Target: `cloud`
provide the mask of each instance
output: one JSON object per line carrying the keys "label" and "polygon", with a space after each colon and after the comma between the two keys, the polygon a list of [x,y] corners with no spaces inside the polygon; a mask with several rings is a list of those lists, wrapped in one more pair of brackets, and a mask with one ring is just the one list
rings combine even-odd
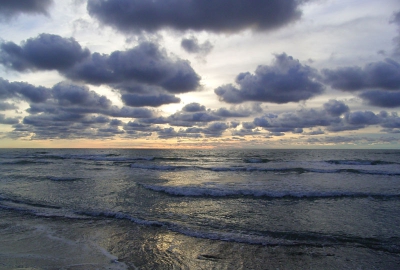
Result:
{"label": "cloud", "polygon": [[339,116],[349,111],[350,110],[349,108],[344,102],[335,100],[329,100],[328,102],[323,105],[325,111],[329,113],[330,115],[335,116]]}
{"label": "cloud", "polygon": [[392,18],[391,23],[394,23],[398,25],[398,36],[396,36],[393,40],[395,44],[394,55],[399,56],[400,56],[400,11],[393,13],[393,20]]}
{"label": "cloud", "polygon": [[383,90],[400,90],[400,64],[392,59],[386,59],[385,61],[375,62],[367,64],[363,68],[355,66],[353,67],[342,67],[334,70],[326,69],[322,70],[324,77],[324,82],[332,87],[332,88],[344,91],[356,91],[376,88]]}
{"label": "cloud", "polygon": [[119,129],[118,126],[110,125],[110,120],[108,117],[92,115],[82,115],[73,113],[63,112],[58,114],[51,114],[47,113],[36,115],[32,115],[25,117],[22,124],[13,125],[14,130],[10,135],[11,138],[31,136],[31,139],[78,139],[82,138],[93,139],[102,139],[125,133],[124,131]]}
{"label": "cloud", "polygon": [[40,86],[37,87],[27,83],[23,82],[10,82],[1,78],[0,79],[0,100],[13,99],[20,99],[35,103],[43,102],[49,98],[51,94],[50,89]]}
{"label": "cloud", "polygon": [[346,114],[344,118],[344,121],[349,124],[352,125],[358,126],[363,125],[361,126],[380,124],[381,120],[378,115],[370,111],[358,111],[354,112],[351,112]]}
{"label": "cloud", "polygon": [[0,111],[13,110],[19,109],[18,108],[15,104],[11,104],[7,102],[4,102],[0,101]]}
{"label": "cloud", "polygon": [[96,53],[91,54],[88,49],[83,48],[72,38],[63,38],[57,35],[41,34],[37,38],[29,39],[19,46],[12,42],[2,43],[0,47],[0,63],[7,68],[21,72],[25,71],[48,70],[56,70],[66,77],[75,81],[97,85],[106,84],[123,91],[132,92],[130,86],[143,84],[152,86],[171,93],[184,93],[196,90],[200,85],[200,78],[193,69],[189,62],[176,57],[171,57],[155,43],[143,42],[133,48],[123,51],[115,51],[108,55]]}
{"label": "cloud", "polygon": [[205,106],[198,103],[197,103],[193,102],[195,103],[190,103],[186,105],[182,108],[182,111],[187,112],[195,112],[206,111],[206,107]]}
{"label": "cloud", "polygon": [[[70,82],[61,82],[49,89],[45,88],[46,92],[46,99],[42,99],[38,102],[28,101],[30,106],[26,111],[29,115],[24,117],[22,123],[14,119],[6,119],[7,123],[14,124],[14,130],[8,135],[13,138],[24,137],[28,136],[32,139],[48,139],[52,138],[67,139],[85,138],[94,139],[108,138],[126,133],[118,127],[123,125],[122,121],[118,119],[111,119],[108,117],[145,119],[146,118],[154,118],[156,115],[154,111],[147,108],[140,108],[120,107],[113,105],[111,101],[105,96],[97,93],[91,90],[86,85],[77,85]],[[16,89],[13,93],[25,93],[14,86],[27,85],[34,90],[34,87],[25,83],[10,83]],[[21,98],[26,98],[21,95]]]}
{"label": "cloud", "polygon": [[220,100],[230,103],[241,103],[247,101],[251,101],[268,102],[281,104],[291,102],[297,102],[309,99],[324,92],[324,86],[316,80],[318,76],[317,71],[310,67],[300,64],[301,63],[284,53],[279,55],[275,55],[275,60],[271,66],[258,66],[254,75],[248,72],[239,74],[236,78],[237,87],[231,84],[221,86],[215,89],[215,93],[219,96]]}
{"label": "cloud", "polygon": [[225,32],[235,32],[250,28],[257,30],[268,30],[278,28],[295,21],[301,17],[301,12],[298,6],[305,1],[289,0],[272,0],[270,1],[258,0],[249,1],[245,0],[216,0],[212,1],[194,0],[190,1],[182,0],[156,0],[152,1],[132,0],[116,0],[112,1],[102,0],[89,0],[87,6],[88,11],[90,15],[96,18],[102,23],[126,32],[139,32],[144,31],[153,32],[165,28],[170,28],[183,31],[188,30],[203,31],[209,31],[218,33]]}
{"label": "cloud", "polygon": [[77,63],[88,57],[90,53],[88,49],[83,49],[75,39],[71,38],[63,38],[57,35],[45,34],[43,33],[36,37],[27,40],[19,46],[12,42],[2,43],[0,46],[0,63],[6,67],[20,72],[28,70],[56,70],[61,71],[70,68]]}
{"label": "cloud", "polygon": [[208,41],[206,41],[203,43],[201,45],[196,37],[191,37],[189,38],[183,38],[181,42],[181,46],[186,52],[191,53],[203,55],[206,55],[210,53],[213,48],[213,45]]}
{"label": "cloud", "polygon": [[235,118],[248,117],[255,114],[259,114],[262,113],[263,109],[261,107],[259,103],[254,103],[249,106],[237,105],[232,106],[228,109],[223,107],[215,110],[213,112],[215,115],[226,118]]}
{"label": "cloud", "polygon": [[338,123],[341,121],[340,117],[330,115],[326,110],[306,109],[303,108],[294,112],[287,112],[275,115],[276,114],[271,114],[260,117],[254,119],[254,123],[257,127],[261,127],[271,132],[291,132],[298,133],[297,129],[310,128],[324,126],[329,126],[334,123]]}
{"label": "cloud", "polygon": [[341,121],[337,123],[333,123],[329,127],[328,125],[327,130],[333,132],[338,132],[348,130],[356,130],[368,127],[369,126],[380,126],[392,130],[400,127],[398,124],[400,123],[400,119],[396,113],[389,114],[389,113],[385,111],[381,111],[380,113],[376,114],[371,111],[356,111],[354,112],[349,112],[345,113],[343,118],[341,118]]}
{"label": "cloud", "polygon": [[165,104],[178,103],[181,101],[180,98],[178,98],[173,95],[162,94],[154,95],[147,95],[127,94],[122,94],[121,98],[125,105],[134,107],[149,106],[154,107],[158,107]]}
{"label": "cloud", "polygon": [[215,122],[210,124],[206,127],[206,128],[202,130],[206,137],[220,137],[224,131],[228,129],[229,127],[229,125],[223,122]]}
{"label": "cloud", "polygon": [[26,14],[46,14],[49,7],[53,2],[53,0],[5,0],[0,2],[0,21],[4,20],[8,20],[13,17],[17,16],[23,13]]}
{"label": "cloud", "polygon": [[144,42],[133,48],[125,51],[116,51],[108,55],[95,53],[83,62],[76,65],[65,73],[67,77],[74,80],[92,84],[107,84],[114,85],[118,88],[123,89],[126,84],[129,88],[129,83],[133,82],[159,86],[172,93],[183,93],[193,91],[199,87],[200,78],[195,72],[188,61],[177,58],[170,58],[165,51],[160,49],[157,44]]}
{"label": "cloud", "polygon": [[390,92],[379,90],[370,90],[360,93],[359,95],[363,100],[367,102],[367,104],[374,106],[390,108],[400,107],[400,92]]}
{"label": "cloud", "polygon": [[96,92],[92,91],[91,92],[87,86],[82,86],[69,83],[65,82],[61,82],[52,87],[53,98],[57,101],[59,105],[66,107],[77,105],[86,108],[107,109],[111,108],[111,101],[107,97],[98,95]]}
{"label": "cloud", "polygon": [[7,117],[7,119],[4,114],[0,114],[0,124],[13,125],[19,123],[19,119],[17,118],[11,118]]}
{"label": "cloud", "polygon": [[[384,128],[393,129],[399,128],[400,119],[396,113],[390,114],[384,110],[378,114],[371,111],[357,111],[351,112],[348,107],[342,101],[330,100],[324,104],[322,109],[310,109],[302,108],[294,112],[286,112],[278,114],[267,114],[261,117],[256,117],[253,122],[254,126],[248,123],[242,123],[243,128],[252,129],[255,127],[260,127],[273,133],[281,132],[303,133],[307,135],[315,135],[325,133],[319,128],[325,127],[326,131],[335,132],[350,130],[356,130],[372,126],[380,126]],[[318,128],[317,130],[304,133],[305,128],[313,129]]]}

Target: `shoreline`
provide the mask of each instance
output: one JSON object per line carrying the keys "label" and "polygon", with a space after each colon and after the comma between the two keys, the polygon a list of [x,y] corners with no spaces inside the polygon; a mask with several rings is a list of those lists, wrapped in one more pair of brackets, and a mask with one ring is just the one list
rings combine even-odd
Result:
{"label": "shoreline", "polygon": [[253,269],[394,269],[400,266],[400,255],[387,252],[377,251],[363,247],[340,246],[320,247],[298,246],[293,247],[253,245],[190,237],[161,228],[134,224],[124,220],[94,219],[81,220],[62,218],[46,218],[0,209],[0,269],[7,269],[116,269]]}

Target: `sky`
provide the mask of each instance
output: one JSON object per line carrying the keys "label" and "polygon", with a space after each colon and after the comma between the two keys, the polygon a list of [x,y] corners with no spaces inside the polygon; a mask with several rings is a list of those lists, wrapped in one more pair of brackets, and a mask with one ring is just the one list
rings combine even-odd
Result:
{"label": "sky", "polygon": [[290,148],[379,148],[400,149],[400,4],[397,0],[125,0],[0,0],[0,147],[65,148]]}

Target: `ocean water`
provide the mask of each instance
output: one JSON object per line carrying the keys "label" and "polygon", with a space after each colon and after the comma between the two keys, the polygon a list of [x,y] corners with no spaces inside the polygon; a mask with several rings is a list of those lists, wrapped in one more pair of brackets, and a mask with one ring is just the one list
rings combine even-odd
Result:
{"label": "ocean water", "polygon": [[0,149],[0,269],[266,269],[400,269],[400,150],[143,150],[121,149]]}

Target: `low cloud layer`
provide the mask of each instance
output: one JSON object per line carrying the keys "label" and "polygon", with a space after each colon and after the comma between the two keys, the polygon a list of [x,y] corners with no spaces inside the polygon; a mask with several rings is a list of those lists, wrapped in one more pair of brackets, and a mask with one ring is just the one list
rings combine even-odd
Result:
{"label": "low cloud layer", "polygon": [[306,128],[311,130],[316,129],[320,132],[314,133],[308,133],[308,135],[317,135],[322,133],[320,128],[324,128],[326,132],[338,132],[352,130],[357,130],[365,128],[369,126],[379,126],[386,129],[385,132],[393,132],[400,128],[400,117],[395,113],[390,113],[383,111],[377,114],[371,111],[350,111],[349,107],[341,101],[331,100],[324,104],[322,109],[309,109],[303,108],[294,112],[287,112],[279,114],[268,114],[254,119],[254,127],[260,127],[273,133],[281,132],[303,133]]}
{"label": "low cloud layer", "polygon": [[[18,101],[22,100],[28,102],[29,106],[27,110],[28,115],[24,117],[21,122],[18,118],[8,118],[2,115],[0,123],[13,125],[14,130],[8,136],[14,138],[30,136],[34,139],[65,138],[94,138],[111,137],[123,133],[114,123],[122,125],[121,121],[110,117],[135,119],[152,118],[156,116],[155,112],[146,108],[139,108],[119,107],[112,104],[111,100],[104,96],[92,91],[86,86],[78,85],[66,82],[62,82],[55,85],[52,88],[38,87],[22,82],[9,82],[0,78],[0,99],[5,100],[14,100]],[[0,105],[11,105],[11,104],[3,102]]]}
{"label": "low cloud layer", "polygon": [[208,31],[219,33],[224,32],[234,32],[249,28],[257,30],[266,30],[278,28],[295,21],[301,17],[300,4],[305,1],[291,0],[273,0],[269,1],[259,0],[247,1],[249,0],[216,0],[212,1],[194,0],[190,1],[182,0],[156,0],[152,1],[130,0],[116,0],[112,1],[104,0],[88,0],[87,9],[90,15],[96,18],[102,23],[126,32],[139,32],[144,31],[153,32],[161,29],[168,28],[185,31],[185,30]]}

